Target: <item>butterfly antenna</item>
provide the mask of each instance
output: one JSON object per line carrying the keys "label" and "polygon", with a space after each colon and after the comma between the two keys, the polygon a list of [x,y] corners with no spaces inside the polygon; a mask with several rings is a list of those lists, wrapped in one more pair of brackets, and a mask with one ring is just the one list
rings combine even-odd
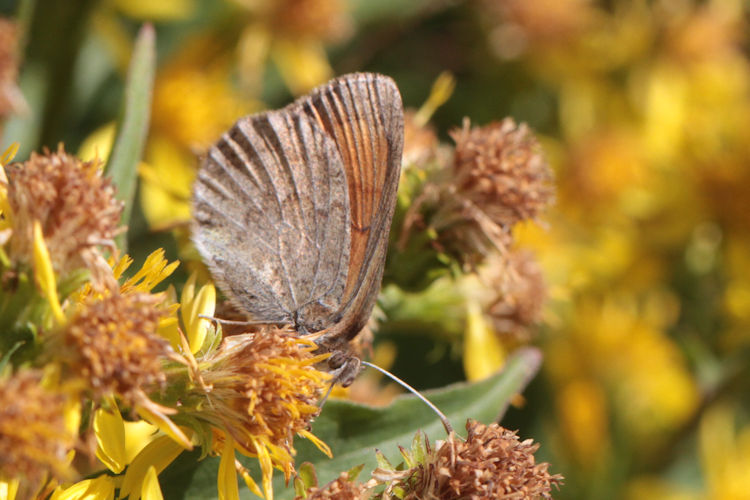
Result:
{"label": "butterfly antenna", "polygon": [[337,382],[338,381],[334,378],[331,382],[329,387],[325,395],[320,401],[318,405],[319,409],[323,410],[322,409],[328,398],[332,392],[332,391],[334,387]]}
{"label": "butterfly antenna", "polygon": [[417,397],[436,413],[439,417],[448,435],[453,434],[453,429],[446,415],[444,414],[431,402],[418,391],[405,382],[388,371],[376,365],[366,361],[362,361],[362,364],[375,369],[393,380],[399,384]]}

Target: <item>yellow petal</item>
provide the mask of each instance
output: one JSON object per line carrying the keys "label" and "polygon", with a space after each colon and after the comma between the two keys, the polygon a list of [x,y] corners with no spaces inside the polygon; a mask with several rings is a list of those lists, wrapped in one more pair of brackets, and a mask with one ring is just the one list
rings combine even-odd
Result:
{"label": "yellow petal", "polygon": [[12,211],[7,196],[7,190],[8,180],[3,166],[9,163],[15,155],[18,149],[19,145],[18,143],[12,143],[0,157],[0,213],[3,217],[0,221],[0,230],[4,230],[12,227]]}
{"label": "yellow petal", "polygon": [[174,350],[179,352],[180,344],[180,334],[178,321],[175,316],[170,316],[160,320],[157,332],[160,336],[168,340]]}
{"label": "yellow petal", "polygon": [[190,321],[187,333],[188,340],[193,354],[199,351],[203,344],[211,324],[210,320],[199,317],[202,316],[212,317],[215,311],[216,297],[215,287],[210,283],[201,287],[192,304],[190,315]]}
{"label": "yellow petal", "polygon": [[430,94],[427,100],[419,109],[414,119],[417,126],[425,126],[436,110],[446,102],[452,94],[455,88],[455,79],[450,72],[444,71],[438,77],[433,84]]}
{"label": "yellow petal", "polygon": [[240,471],[241,476],[249,490],[253,493],[259,497],[264,497],[260,489],[257,484],[253,479],[247,469],[243,467]]}
{"label": "yellow petal", "polygon": [[140,420],[132,422],[124,422],[126,463],[129,463],[152,441],[158,437],[158,427],[145,421]]}
{"label": "yellow petal", "polygon": [[[7,165],[15,156],[20,146],[18,142],[14,142],[6,149],[0,157],[0,166]],[[3,178],[2,180],[7,181],[7,179]],[[1,174],[4,176],[4,172]]]}
{"label": "yellow petal", "polygon": [[144,292],[149,292],[162,281],[172,274],[179,264],[179,260],[168,264],[165,258],[165,253],[164,249],[160,248],[150,254],[139,271],[132,277],[127,280],[121,287],[121,293],[128,293],[133,291]]}
{"label": "yellow petal", "polygon": [[239,492],[235,464],[235,460],[234,441],[228,435],[225,439],[224,446],[222,451],[217,480],[218,480],[218,494],[220,500],[239,500]]}
{"label": "yellow petal", "polygon": [[16,496],[19,486],[19,479],[13,479],[11,480],[0,480],[0,500],[15,500]]}
{"label": "yellow petal", "polygon": [[496,372],[503,366],[505,359],[505,352],[497,336],[484,319],[481,309],[477,303],[472,301],[468,305],[465,336],[464,341],[464,369],[468,380],[472,381],[483,379]]}
{"label": "yellow petal", "polygon": [[145,500],[163,500],[163,496],[160,487],[155,467],[151,466],[147,470],[143,482],[141,492],[141,497]]}
{"label": "yellow petal", "polygon": [[35,220],[33,228],[34,234],[33,256],[36,281],[43,295],[48,301],[57,322],[62,323],[64,318],[57,292],[55,276],[48,250],[44,241],[42,230],[39,221]]}
{"label": "yellow petal", "polygon": [[136,412],[145,420],[156,426],[176,443],[180,445],[183,449],[190,450],[193,448],[191,441],[177,425],[162,412],[167,408],[157,408],[156,403],[151,403],[154,408],[148,408],[143,405],[136,406]]}
{"label": "yellow petal", "polygon": [[78,157],[83,161],[91,161],[95,159],[101,159],[103,162],[107,160],[111,151],[114,142],[116,131],[116,124],[113,121],[99,128],[90,134],[83,142],[79,148],[78,153]]}
{"label": "yellow petal", "polygon": [[127,464],[127,458],[125,444],[125,434],[124,423],[119,411],[110,411],[100,408],[95,412],[93,425],[97,441],[96,457],[103,463],[114,473],[118,473],[122,472]]}
{"label": "yellow petal", "polygon": [[251,441],[254,447],[261,467],[262,477],[262,485],[266,500],[273,500],[273,489],[272,482],[273,466],[271,458],[264,444],[260,442],[256,439],[251,437]]}
{"label": "yellow petal", "polygon": [[194,154],[174,142],[161,137],[157,137],[152,139],[146,152],[146,163],[139,166],[139,174],[141,178],[141,185],[140,192],[142,209],[151,228],[158,229],[173,226],[190,220],[190,198],[192,186],[195,176],[196,161]]}
{"label": "yellow petal", "polygon": [[330,458],[334,458],[333,457],[331,450],[329,446],[319,438],[307,430],[304,429],[297,432],[299,435],[309,440],[322,452]]}
{"label": "yellow petal", "polygon": [[160,436],[150,443],[136,456],[127,469],[120,490],[120,498],[124,498],[130,494],[130,500],[139,500],[142,490],[142,485],[149,468],[151,467],[155,470],[156,474],[160,473],[185,449],[168,436]]}
{"label": "yellow petal", "polygon": [[328,62],[327,56],[322,44],[317,41],[280,38],[275,41],[272,50],[272,56],[285,83],[295,95],[305,94],[315,87],[329,80],[332,75],[332,70]]}
{"label": "yellow petal", "polygon": [[106,475],[102,475],[96,478],[80,481],[67,488],[58,488],[52,495],[50,500],[109,500],[113,499],[116,485],[113,477]]}

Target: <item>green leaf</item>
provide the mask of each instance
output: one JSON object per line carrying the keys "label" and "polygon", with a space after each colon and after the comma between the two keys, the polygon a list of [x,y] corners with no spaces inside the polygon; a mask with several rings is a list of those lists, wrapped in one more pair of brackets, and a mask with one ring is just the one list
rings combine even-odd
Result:
{"label": "green leaf", "polygon": [[[155,31],[151,25],[146,24],[141,29],[135,43],[125,89],[124,104],[113,148],[106,167],[106,174],[110,177],[117,188],[117,197],[125,203],[121,221],[128,225],[134,199],[138,164],[141,159],[149,126],[151,102],[156,60],[155,47]],[[126,238],[124,234],[118,237],[118,244],[122,250],[126,251]]]}
{"label": "green leaf", "polygon": [[[297,450],[296,463],[310,462],[314,465],[320,485],[335,479],[342,472],[364,463],[364,473],[359,480],[367,480],[371,471],[378,466],[375,448],[382,451],[393,464],[401,461],[398,450],[399,445],[412,443],[416,431],[423,430],[432,443],[446,436],[442,424],[435,414],[414,396],[403,396],[384,408],[376,408],[344,401],[329,401],[313,425],[312,432],[328,444],[334,452],[334,459],[328,459],[307,440],[295,439]],[[537,372],[541,362],[541,354],[537,349],[523,348],[509,358],[504,369],[490,378],[474,383],[460,383],[423,393],[446,414],[462,435],[465,421],[470,418],[486,423],[498,421],[507,408],[511,398],[523,390]],[[162,476],[162,485],[169,485],[169,478],[191,477],[189,484],[181,483],[181,487],[187,487],[180,493],[189,498],[214,498],[216,494],[216,473],[219,459],[208,459],[197,466],[198,474],[192,474],[196,467],[188,463],[180,466],[192,472],[184,474],[177,465],[168,471],[168,477]],[[284,485],[283,475],[276,473],[274,484],[274,498],[293,498],[293,488]],[[255,460],[248,459],[243,462],[252,469],[255,479],[260,477]]]}

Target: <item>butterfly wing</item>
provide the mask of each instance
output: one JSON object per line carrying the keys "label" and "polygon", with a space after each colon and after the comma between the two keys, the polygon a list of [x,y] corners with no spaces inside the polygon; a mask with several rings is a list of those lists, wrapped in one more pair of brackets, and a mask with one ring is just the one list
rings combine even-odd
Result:
{"label": "butterfly wing", "polygon": [[242,118],[211,148],[199,172],[193,194],[194,216],[193,239],[219,286],[238,308],[259,322],[292,323],[313,331],[323,329],[339,310],[344,291],[349,260],[349,238],[346,229],[350,225],[349,207],[343,163],[334,142],[317,124],[290,108]]}
{"label": "butterfly wing", "polygon": [[330,329],[329,336],[341,336],[347,340],[355,336],[365,325],[374,306],[381,283],[391,223],[395,207],[403,144],[403,110],[401,96],[393,80],[382,75],[361,73],[344,76],[314,91],[297,103],[304,113],[311,117],[333,138],[342,159],[346,175],[351,216],[351,249],[349,255],[349,269],[341,309],[341,316]]}
{"label": "butterfly wing", "polygon": [[313,332],[326,329],[328,338],[346,340],[357,334],[370,316],[381,281],[390,226],[395,206],[403,139],[403,112],[400,95],[392,79],[379,75],[357,73],[336,79],[283,109],[243,118],[211,149],[199,173],[194,193],[194,241],[222,289],[241,310],[260,322],[291,322],[301,331]]}

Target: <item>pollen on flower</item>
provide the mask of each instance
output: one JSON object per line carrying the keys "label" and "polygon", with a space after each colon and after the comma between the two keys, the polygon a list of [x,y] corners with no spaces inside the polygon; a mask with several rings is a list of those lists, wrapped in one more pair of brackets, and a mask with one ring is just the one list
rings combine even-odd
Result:
{"label": "pollen on flower", "polygon": [[466,441],[457,440],[452,436],[433,452],[427,444],[427,455],[425,461],[413,468],[412,473],[399,484],[411,494],[410,498],[491,498],[500,499],[531,498],[551,498],[551,487],[562,483],[562,475],[549,475],[547,463],[536,463],[534,455],[539,446],[530,440],[520,441],[516,434],[496,424],[484,425],[470,419],[466,425],[468,435]]}
{"label": "pollen on flower", "polygon": [[137,404],[146,393],[157,389],[165,383],[166,377],[162,370],[162,363],[171,351],[168,342],[157,334],[157,329],[164,312],[158,305],[161,300],[160,296],[141,293],[123,295],[112,294],[100,299],[87,299],[65,329],[64,342],[70,350],[69,361],[71,369],[79,376],[85,380],[96,398],[102,398],[113,394],[121,397],[126,403]]}
{"label": "pollen on flower", "polygon": [[468,119],[462,128],[451,133],[456,143],[453,167],[455,176],[454,183],[458,192],[483,210],[491,220],[502,227],[507,228],[522,220],[534,218],[553,201],[554,193],[551,171],[541,152],[535,136],[525,124],[517,126],[511,118],[481,127],[470,127]]}
{"label": "pollen on flower", "polygon": [[8,179],[8,197],[13,219],[13,233],[10,250],[11,257],[22,262],[32,254],[33,238],[32,229],[34,220],[39,221],[52,262],[54,270],[61,275],[79,268],[88,268],[92,273],[92,282],[102,285],[115,285],[109,266],[99,251],[99,245],[114,246],[113,239],[117,233],[123,204],[114,198],[114,189],[109,180],[102,177],[99,160],[83,162],[74,156],[67,154],[61,145],[55,153],[33,154],[28,161],[6,167]]}
{"label": "pollen on flower", "polygon": [[0,479],[21,479],[29,495],[48,477],[65,478],[69,471],[66,464],[66,456],[74,444],[74,437],[66,426],[65,417],[66,395],[45,389],[42,385],[42,375],[39,371],[25,370],[0,380]]}
{"label": "pollen on flower", "polygon": [[306,430],[320,409],[315,405],[331,376],[316,369],[312,366],[326,356],[314,356],[315,345],[284,330],[273,329],[253,334],[242,334],[226,338],[221,348],[201,363],[201,373],[207,397],[212,403],[200,410],[200,416],[219,425],[248,453],[260,456],[269,453],[274,465],[282,469],[288,478],[293,470],[293,436],[298,433],[314,441],[321,449],[328,449]]}

